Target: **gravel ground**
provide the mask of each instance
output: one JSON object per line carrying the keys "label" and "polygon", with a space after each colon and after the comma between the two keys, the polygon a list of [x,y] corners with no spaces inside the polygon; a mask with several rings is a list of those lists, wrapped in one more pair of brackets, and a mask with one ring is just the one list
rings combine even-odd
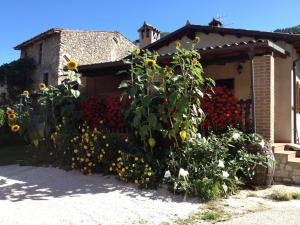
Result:
{"label": "gravel ground", "polygon": [[[202,212],[206,206],[195,199],[183,200],[182,196],[176,196],[164,189],[152,191],[140,190],[133,184],[125,184],[110,176],[95,175],[91,176],[85,176],[75,171],[68,172],[53,168],[12,166],[0,166],[0,225],[11,225],[93,225],[154,224],[152,225],[165,224],[173,225],[178,218],[186,218],[196,212]],[[296,200],[285,202],[275,202],[268,198],[274,189],[282,189],[300,192],[300,187],[292,187],[276,185],[270,189],[258,191],[242,191],[236,195],[213,203],[217,207],[231,215],[231,220],[217,223],[219,225],[300,225],[300,201]],[[195,224],[200,225],[208,225],[212,223],[202,221],[191,221],[187,223],[179,223],[183,225]]]}
{"label": "gravel ground", "polygon": [[163,221],[167,221],[179,217],[185,217],[202,205],[194,199],[187,201],[183,201],[182,196],[175,196],[165,189],[160,189],[156,191],[146,191],[140,190],[134,185],[125,184],[112,177],[98,175],[90,176],[85,176],[75,171],[68,172],[53,168],[31,167],[24,167],[14,165],[0,167],[0,225],[78,225],[82,224],[87,225],[111,225],[134,224],[159,224]]}

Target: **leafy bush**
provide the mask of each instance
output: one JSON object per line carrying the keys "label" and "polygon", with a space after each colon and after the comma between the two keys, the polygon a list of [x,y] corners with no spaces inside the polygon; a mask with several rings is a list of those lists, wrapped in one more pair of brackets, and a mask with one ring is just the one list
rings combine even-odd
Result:
{"label": "leafy bush", "polygon": [[[204,138],[199,135],[192,136],[185,144],[180,151],[171,151],[167,167],[171,176],[167,176],[166,180],[173,188],[175,192],[198,196],[205,200],[211,200],[221,196],[233,193],[236,191],[240,184],[244,183],[252,179],[255,174],[255,167],[259,164],[267,167],[267,160],[265,156],[248,153],[243,147],[250,143],[259,143],[263,139],[258,135],[249,134],[249,135],[240,132],[231,128],[229,131],[220,135],[211,134],[208,138]],[[180,171],[185,170],[185,177]]]}
{"label": "leafy bush", "polygon": [[10,99],[16,100],[17,96],[24,90],[29,88],[32,83],[31,77],[31,73],[33,72],[35,68],[35,64],[33,59],[29,58],[22,58],[17,60],[10,63],[1,65],[0,68],[0,84],[6,84],[9,96]]}

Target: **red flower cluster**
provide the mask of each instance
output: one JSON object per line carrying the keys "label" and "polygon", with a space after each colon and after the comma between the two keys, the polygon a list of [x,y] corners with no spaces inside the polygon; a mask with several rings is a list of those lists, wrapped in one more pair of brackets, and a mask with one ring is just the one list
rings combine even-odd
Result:
{"label": "red flower cluster", "polygon": [[122,129],[127,127],[127,126],[124,120],[122,108],[123,110],[124,106],[128,104],[128,100],[122,99],[121,101],[120,96],[121,95],[113,95],[105,99],[104,103],[106,108],[106,111],[104,115],[104,122],[107,127],[115,129]]}
{"label": "red flower cluster", "polygon": [[81,110],[83,111],[85,118],[90,124],[92,126],[97,126],[101,123],[100,122],[104,120],[104,116],[105,108],[100,98],[98,97],[90,97],[81,104]]}
{"label": "red flower cluster", "polygon": [[202,108],[206,115],[206,118],[201,126],[207,131],[220,131],[225,130],[227,126],[231,126],[235,127],[239,126],[242,122],[242,107],[238,103],[238,99],[234,95],[233,91],[227,88],[223,87],[215,87],[214,90],[215,93],[211,93],[212,98],[206,97],[202,100]]}
{"label": "red flower cluster", "polygon": [[83,111],[85,118],[91,126],[99,126],[102,120],[104,125],[111,129],[122,129],[127,127],[125,122],[123,118],[122,108],[127,104],[128,104],[128,100],[120,101],[120,95],[113,95],[103,99],[96,97],[91,97],[84,101],[81,105],[81,110]]}

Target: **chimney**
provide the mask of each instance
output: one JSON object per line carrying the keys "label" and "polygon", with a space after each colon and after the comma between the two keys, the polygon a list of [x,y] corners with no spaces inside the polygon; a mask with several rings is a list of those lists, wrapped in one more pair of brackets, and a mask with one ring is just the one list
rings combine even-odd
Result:
{"label": "chimney", "polygon": [[213,18],[213,20],[207,25],[214,27],[222,27],[220,28],[224,27],[222,22],[218,19]]}
{"label": "chimney", "polygon": [[156,28],[150,25],[145,22],[144,23],[142,26],[138,31],[140,36],[139,41],[140,48],[144,48],[146,46],[160,39],[160,31]]}

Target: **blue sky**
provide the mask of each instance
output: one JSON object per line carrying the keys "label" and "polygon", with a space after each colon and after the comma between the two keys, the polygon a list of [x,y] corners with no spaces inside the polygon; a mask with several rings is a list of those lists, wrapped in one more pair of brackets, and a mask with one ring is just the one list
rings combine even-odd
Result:
{"label": "blue sky", "polygon": [[237,0],[216,0],[212,1],[198,0],[156,0],[146,1],[128,0],[124,1],[118,0],[111,1],[97,0],[53,0],[49,1],[35,0],[28,0],[24,1],[18,0],[1,1],[0,28],[0,65],[18,58],[20,52],[13,50],[13,47],[35,35],[48,29],[54,27],[59,27],[73,29],[88,29],[114,31],[119,31],[132,40],[138,39],[137,29],[146,21],[162,31],[172,31],[184,25],[188,18],[193,24],[207,24],[214,17],[220,15],[226,27],[253,29],[271,31],[277,28],[289,27],[300,24],[300,0],[253,0],[249,1]]}

